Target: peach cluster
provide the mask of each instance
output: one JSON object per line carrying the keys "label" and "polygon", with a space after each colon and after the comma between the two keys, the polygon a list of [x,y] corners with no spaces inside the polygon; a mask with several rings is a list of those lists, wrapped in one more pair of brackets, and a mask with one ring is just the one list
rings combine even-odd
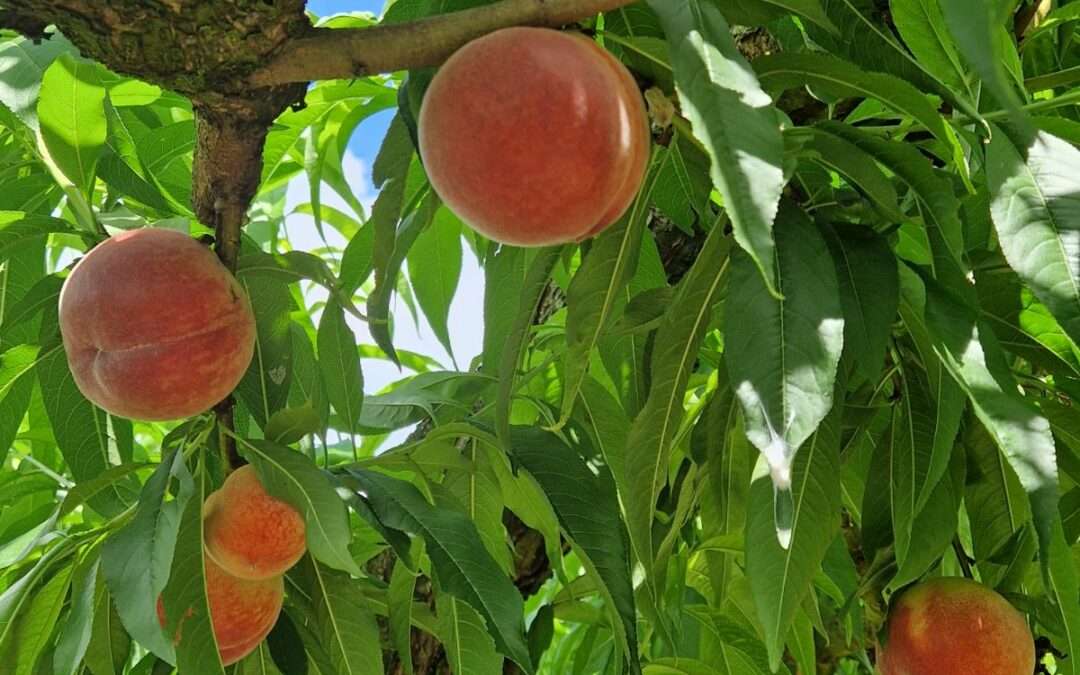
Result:
{"label": "peach cluster", "polygon": [[77,387],[92,402],[114,415],[140,420],[161,421],[185,418],[204,412],[228,396],[238,384],[251,361],[255,342],[255,319],[244,289],[206,246],[179,231],[145,228],[114,235],[83,256],[64,284],[59,300],[59,322],[70,369]]}
{"label": "peach cluster", "polygon": [[[305,524],[302,515],[289,505],[267,493],[251,465],[236,470],[228,477],[220,490],[211,494],[203,505],[205,578],[206,591],[212,625],[222,662],[226,666],[237,662],[252,652],[267,636],[276,622],[282,606],[284,594],[283,574],[306,553]],[[158,615],[161,626],[166,626],[166,609],[159,597]]]}
{"label": "peach cluster", "polygon": [[539,246],[578,241],[595,235],[619,219],[635,199],[647,170],[651,141],[647,115],[639,88],[629,71],[609,53],[583,35],[547,29],[517,27],[500,30],[470,42],[455,53],[437,73],[424,97],[418,126],[420,150],[431,184],[449,208],[474,229],[496,242],[524,246]]}

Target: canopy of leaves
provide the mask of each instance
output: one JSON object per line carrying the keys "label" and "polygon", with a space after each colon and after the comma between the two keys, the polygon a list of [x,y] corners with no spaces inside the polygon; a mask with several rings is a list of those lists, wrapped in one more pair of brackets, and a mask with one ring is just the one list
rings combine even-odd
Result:
{"label": "canopy of leaves", "polygon": [[[415,147],[416,115],[430,71],[313,83],[304,107],[283,113],[267,135],[261,184],[244,231],[238,276],[250,295],[258,324],[257,355],[234,397],[237,446],[273,493],[295,505],[307,518],[310,555],[288,575],[286,609],[266,644],[229,671],[244,674],[502,673],[615,674],[871,673],[891,596],[927,576],[971,576],[998,590],[1026,614],[1047,672],[1080,674],[1080,0],[643,0],[581,21],[582,28],[631,69],[650,105],[655,155],[639,201],[622,221],[592,242],[537,251],[500,246],[473,233],[431,191]],[[81,396],[58,339],[57,301],[71,263],[110,234],[148,226],[213,236],[191,205],[196,118],[188,99],[90,61],[59,33],[38,42],[0,29],[0,675],[223,672],[206,622],[196,623],[176,646],[156,626],[157,594],[204,607],[198,505],[229,470],[213,413],[170,425],[111,418]],[[370,209],[354,191],[345,153],[358,124],[386,110],[395,116],[372,168],[378,195]],[[473,257],[483,270],[483,343],[442,363],[457,331],[450,306]],[[356,13],[323,20],[334,29],[396,23],[497,3],[493,0],[395,0],[380,18]],[[432,327],[432,354],[395,347],[395,327],[411,322]],[[396,366],[394,383],[376,391],[362,375],[375,364]],[[286,201],[288,185],[310,185],[301,204]],[[328,206],[328,189],[346,206]]]}

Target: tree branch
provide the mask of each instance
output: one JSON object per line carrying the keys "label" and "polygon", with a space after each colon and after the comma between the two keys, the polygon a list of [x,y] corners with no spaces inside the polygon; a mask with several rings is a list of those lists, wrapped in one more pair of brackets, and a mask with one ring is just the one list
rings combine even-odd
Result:
{"label": "tree branch", "polygon": [[13,10],[4,9],[0,8],[0,28],[7,28],[12,29],[33,40],[39,40],[47,37],[45,30],[49,23],[38,18],[21,14]]}
{"label": "tree branch", "polygon": [[287,41],[278,56],[248,77],[248,84],[253,87],[331,79],[344,79],[438,65],[465,43],[498,29],[521,25],[557,27],[631,4],[634,0],[504,0],[499,3],[402,24],[390,24],[367,29],[312,29],[308,35]]}

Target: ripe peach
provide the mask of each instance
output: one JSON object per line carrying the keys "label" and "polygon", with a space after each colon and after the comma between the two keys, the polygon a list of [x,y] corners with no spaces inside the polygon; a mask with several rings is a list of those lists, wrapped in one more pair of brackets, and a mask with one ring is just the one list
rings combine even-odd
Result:
{"label": "ripe peach", "polygon": [[208,556],[229,573],[241,578],[257,580],[281,575],[296,563],[306,552],[305,525],[303,516],[288,504],[269,495],[262,486],[253,467],[247,464],[233,472],[226,480],[221,489],[208,498],[203,508],[205,548]]}
{"label": "ripe peach", "polygon": [[432,185],[447,205],[470,226],[493,240],[513,245],[540,246],[579,240],[593,236],[617,220],[633,202],[646,172],[650,147],[648,123],[642,97],[631,75],[614,57],[583,36],[546,29],[519,27],[502,29],[473,41],[456,52],[437,73],[425,97],[419,120],[420,151]]}
{"label": "ripe peach", "polygon": [[895,604],[890,613],[887,643],[879,664],[883,675],[1029,675],[1034,671],[1035,655],[1033,638],[1023,616],[1003,597],[979,583],[961,578],[941,578],[926,582],[905,592]]}
{"label": "ripe peach", "polygon": [[[240,660],[253,651],[271,631],[276,622],[283,604],[284,586],[282,577],[256,581],[239,579],[225,572],[208,557],[204,555],[206,591],[212,626],[223,664],[227,666]],[[157,605],[158,620],[164,629],[166,625],[166,611],[160,596]],[[183,637],[183,619],[174,638],[177,643]]]}
{"label": "ripe peach", "polygon": [[207,248],[182,232],[149,228],[117,234],[96,247],[77,264],[64,285],[60,296],[59,319],[68,361],[77,386],[87,398],[113,415],[151,421],[182,419],[205,411],[226,397],[237,385],[252,359],[256,328],[250,304],[241,286]]}

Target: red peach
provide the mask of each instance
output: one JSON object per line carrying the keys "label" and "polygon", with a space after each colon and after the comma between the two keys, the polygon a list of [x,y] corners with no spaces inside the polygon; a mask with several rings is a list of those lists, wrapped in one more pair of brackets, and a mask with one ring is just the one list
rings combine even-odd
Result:
{"label": "red peach", "polygon": [[252,359],[256,328],[250,304],[240,284],[205,246],[181,232],[148,228],[118,234],[97,246],[78,263],[64,285],[60,296],[59,319],[68,360],[76,385],[89,400],[114,415],[149,421],[180,419],[203,412],[225,398],[236,387]]}
{"label": "red peach", "polygon": [[1023,616],[1003,597],[977,582],[960,578],[939,578],[921,584],[903,593],[890,612],[887,642],[879,666],[884,675],[1029,675],[1034,671],[1035,655],[1033,638]]}
{"label": "red peach", "polygon": [[281,575],[296,563],[306,552],[305,523],[303,516],[290,505],[268,494],[261,483],[254,468],[249,464],[233,472],[226,480],[221,489],[208,498],[203,509],[205,546],[208,556],[229,573],[244,579],[263,579]]}
{"label": "red peach", "polygon": [[419,120],[420,151],[432,185],[451,210],[477,231],[494,240],[512,245],[541,246],[579,240],[598,233],[621,217],[637,194],[647,168],[650,142],[647,117],[640,92],[626,68],[596,44],[582,36],[547,29],[519,27],[500,30],[473,41],[456,52],[437,73],[426,94]]}
{"label": "red peach", "polygon": [[[256,581],[239,579],[225,572],[208,557],[204,555],[206,592],[212,626],[223,665],[227,666],[240,660],[249,654],[262,642],[272,629],[276,622],[283,604],[284,586],[282,577]],[[164,629],[166,625],[166,612],[160,596],[157,605],[158,620]],[[183,619],[174,641],[179,642],[183,633]],[[190,608],[186,615],[192,614]]]}

